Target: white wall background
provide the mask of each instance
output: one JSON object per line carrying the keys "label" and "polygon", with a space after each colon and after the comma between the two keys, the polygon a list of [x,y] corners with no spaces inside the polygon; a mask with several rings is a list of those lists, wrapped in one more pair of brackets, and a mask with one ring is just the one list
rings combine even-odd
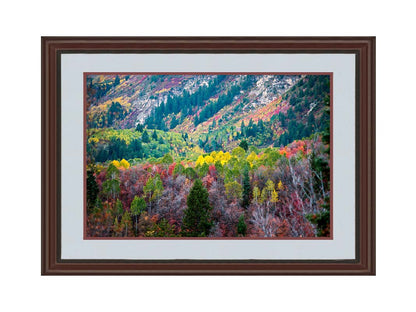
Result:
{"label": "white wall background", "polygon": [[[413,199],[415,169],[414,116],[415,112],[414,79],[415,69],[413,31],[415,27],[414,16],[410,1],[381,2],[349,1],[228,1],[214,0],[202,2],[190,1],[73,1],[6,1],[2,3],[0,23],[2,43],[0,63],[1,95],[1,182],[1,232],[2,236],[0,309],[4,311],[40,310],[45,311],[125,311],[130,310],[153,311],[320,311],[328,309],[339,311],[355,311],[382,310],[408,311],[414,309],[415,250],[414,231],[416,205]],[[377,200],[377,277],[40,277],[40,35],[377,35]]]}

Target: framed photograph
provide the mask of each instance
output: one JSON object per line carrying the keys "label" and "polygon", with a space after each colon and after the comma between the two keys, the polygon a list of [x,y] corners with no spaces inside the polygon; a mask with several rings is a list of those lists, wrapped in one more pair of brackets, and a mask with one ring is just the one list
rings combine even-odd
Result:
{"label": "framed photograph", "polygon": [[375,37],[42,37],[42,275],[48,275],[214,275],[375,275]]}

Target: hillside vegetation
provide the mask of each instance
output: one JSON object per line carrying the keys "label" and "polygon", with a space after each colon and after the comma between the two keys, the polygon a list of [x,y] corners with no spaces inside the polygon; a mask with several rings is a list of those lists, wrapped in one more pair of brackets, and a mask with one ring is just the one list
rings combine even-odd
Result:
{"label": "hillside vegetation", "polygon": [[330,235],[329,182],[329,75],[290,76],[284,75],[89,75],[87,81],[87,235],[91,237],[205,237],[313,237]]}

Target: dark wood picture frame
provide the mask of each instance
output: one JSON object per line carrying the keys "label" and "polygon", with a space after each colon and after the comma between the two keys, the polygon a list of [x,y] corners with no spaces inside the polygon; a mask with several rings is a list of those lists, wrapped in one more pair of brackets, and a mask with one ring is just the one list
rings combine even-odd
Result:
{"label": "dark wood picture frame", "polygon": [[[42,37],[42,94],[42,225],[41,275],[47,275],[375,275],[375,37]],[[61,260],[60,207],[61,196],[60,165],[61,132],[60,127],[60,58],[63,53],[309,53],[340,53],[356,55],[356,239],[356,259],[350,260],[85,260]]]}

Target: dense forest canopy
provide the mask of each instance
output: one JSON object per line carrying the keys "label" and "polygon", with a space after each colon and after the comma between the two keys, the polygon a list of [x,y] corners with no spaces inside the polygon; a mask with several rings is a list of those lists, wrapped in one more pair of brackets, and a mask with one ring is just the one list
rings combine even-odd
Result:
{"label": "dense forest canopy", "polygon": [[330,235],[330,176],[329,163],[330,75],[120,75],[91,75],[87,77],[87,176],[87,236],[92,237],[317,237]]}

